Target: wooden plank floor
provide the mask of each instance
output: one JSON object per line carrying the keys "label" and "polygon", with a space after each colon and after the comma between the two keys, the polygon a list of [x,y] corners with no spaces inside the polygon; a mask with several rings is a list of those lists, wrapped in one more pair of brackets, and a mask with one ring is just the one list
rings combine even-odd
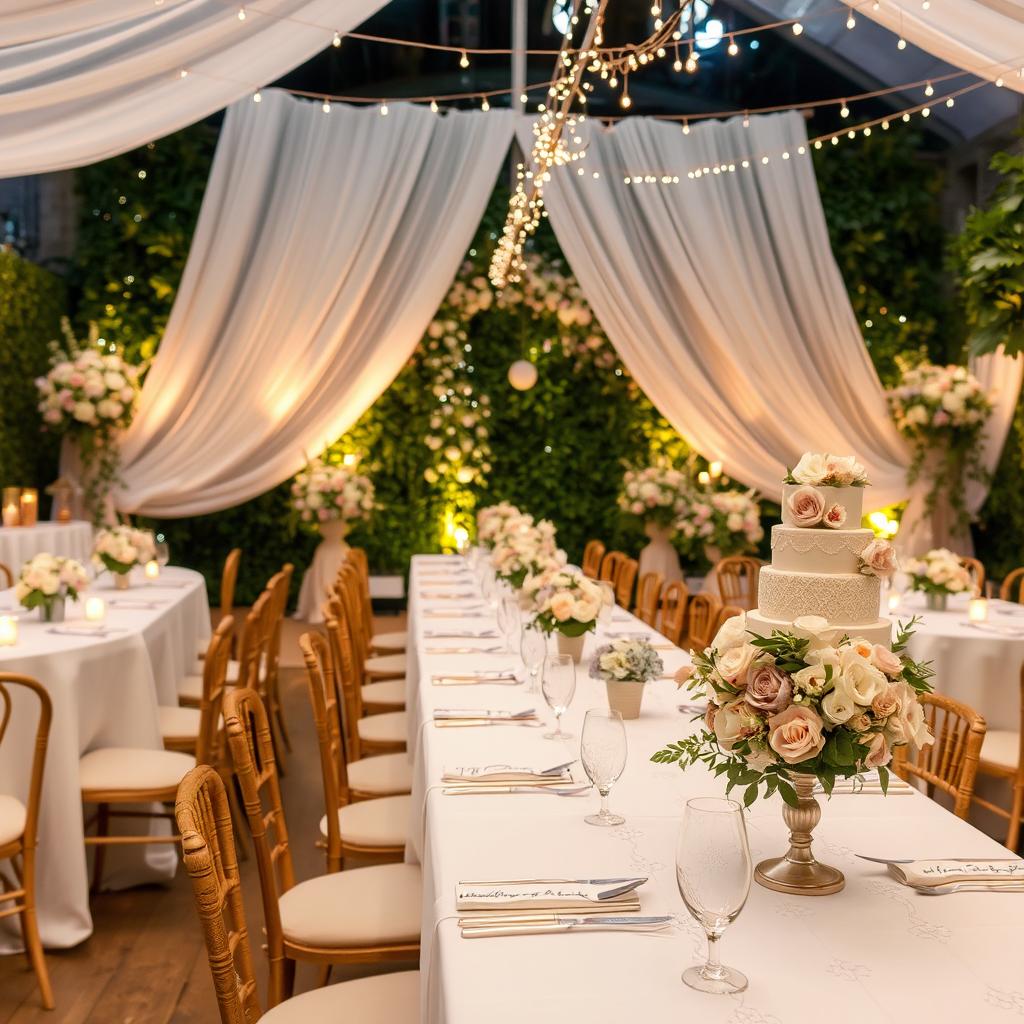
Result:
{"label": "wooden plank floor", "polygon": [[[215,1024],[219,1021],[210,972],[187,876],[180,869],[173,883],[99,895],[92,900],[94,932],[88,940],[72,950],[46,952],[57,1005],[53,1013],[41,1009],[34,977],[23,956],[0,956],[0,1024]],[[293,747],[282,783],[286,815],[298,879],[321,875],[325,869],[324,853],[315,847],[323,811],[323,795],[314,728],[297,643],[302,625],[288,621],[283,635],[283,698]],[[251,857],[241,865],[250,937],[264,1006],[266,987],[265,957],[262,952],[262,914],[255,863]],[[299,965],[296,992],[315,986],[315,968]],[[404,621],[391,616],[380,621],[380,630],[404,629]],[[332,982],[368,972],[334,970]]]}

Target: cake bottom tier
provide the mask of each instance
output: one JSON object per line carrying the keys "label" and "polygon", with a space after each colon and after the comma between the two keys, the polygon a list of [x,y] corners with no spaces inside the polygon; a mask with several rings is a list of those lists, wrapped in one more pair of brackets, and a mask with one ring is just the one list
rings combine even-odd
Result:
{"label": "cake bottom tier", "polygon": [[[833,627],[841,634],[862,638],[870,642],[890,646],[892,642],[892,623],[890,619],[880,618],[869,624],[844,625]],[[768,618],[755,609],[746,614],[746,625],[749,630],[761,636],[770,636],[773,630],[789,631],[792,627],[792,621]]]}

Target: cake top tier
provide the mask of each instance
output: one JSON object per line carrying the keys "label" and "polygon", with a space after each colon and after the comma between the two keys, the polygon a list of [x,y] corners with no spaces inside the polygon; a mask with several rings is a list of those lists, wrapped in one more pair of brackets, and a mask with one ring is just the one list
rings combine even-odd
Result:
{"label": "cake top tier", "polygon": [[860,525],[863,511],[863,488],[855,487],[814,486],[803,484],[784,484],[782,490],[782,522],[787,526],[808,529],[856,530]]}
{"label": "cake top tier", "polygon": [[827,453],[819,453],[805,452],[795,467],[788,471],[782,483],[838,488],[869,486],[865,467],[852,455],[840,456]]}

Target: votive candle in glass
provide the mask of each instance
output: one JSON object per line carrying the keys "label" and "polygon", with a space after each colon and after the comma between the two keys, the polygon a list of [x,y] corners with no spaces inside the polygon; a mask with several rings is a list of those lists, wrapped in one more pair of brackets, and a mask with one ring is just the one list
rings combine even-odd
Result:
{"label": "votive candle in glass", "polygon": [[85,616],[86,620],[94,622],[100,622],[104,620],[106,612],[106,605],[103,598],[94,596],[86,599],[85,606]]}
{"label": "votive candle in glass", "polygon": [[145,564],[144,571],[146,578],[151,580],[159,578],[160,573],[160,568],[159,563],[155,560],[151,560]]}
{"label": "votive candle in glass", "polygon": [[13,646],[17,643],[18,629],[18,622],[17,618],[10,616],[0,616],[0,646]]}
{"label": "votive candle in glass", "polygon": [[723,462],[715,460],[709,463],[708,471],[711,479],[717,479],[722,476],[723,470]]}
{"label": "votive candle in glass", "polygon": [[891,593],[888,597],[888,610],[892,612],[896,611],[899,607],[901,600],[901,594],[897,593]]}
{"label": "votive candle in glass", "polygon": [[12,487],[4,487],[2,494],[2,522],[4,527],[16,527],[20,525],[20,488]]}
{"label": "votive candle in glass", "polygon": [[982,597],[970,599],[968,607],[968,618],[970,622],[983,622],[987,621],[988,615],[988,602],[986,598]]}
{"label": "votive candle in glass", "polygon": [[38,492],[32,488],[26,488],[21,490],[19,502],[20,506],[20,525],[27,527],[35,526],[37,521],[38,509]]}

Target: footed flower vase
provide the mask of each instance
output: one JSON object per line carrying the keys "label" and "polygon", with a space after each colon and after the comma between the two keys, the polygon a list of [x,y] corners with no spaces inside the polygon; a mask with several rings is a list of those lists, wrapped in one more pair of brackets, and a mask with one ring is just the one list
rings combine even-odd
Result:
{"label": "footed flower vase", "polygon": [[681,580],[682,574],[678,553],[670,541],[674,531],[670,528],[662,527],[652,522],[647,522],[643,528],[650,542],[640,551],[638,575],[641,579],[645,573],[656,572],[661,574],[665,584]]}

